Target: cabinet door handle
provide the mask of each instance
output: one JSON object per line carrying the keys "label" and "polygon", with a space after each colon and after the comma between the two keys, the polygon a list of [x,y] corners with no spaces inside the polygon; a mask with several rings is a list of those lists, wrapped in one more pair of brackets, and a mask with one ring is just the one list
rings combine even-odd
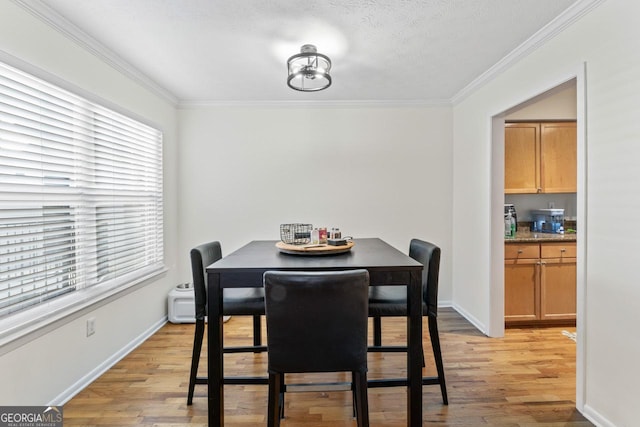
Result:
{"label": "cabinet door handle", "polygon": [[561,252],[566,252],[566,249],[565,248],[561,248],[560,251]]}
{"label": "cabinet door handle", "polygon": [[520,254],[524,253],[523,252],[523,250],[522,249],[518,249],[517,253]]}

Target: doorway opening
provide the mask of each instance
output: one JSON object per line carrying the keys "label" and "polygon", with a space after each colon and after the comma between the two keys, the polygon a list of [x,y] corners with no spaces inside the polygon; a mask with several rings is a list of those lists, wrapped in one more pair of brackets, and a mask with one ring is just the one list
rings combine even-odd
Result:
{"label": "doorway opening", "polygon": [[[491,306],[489,336],[499,337],[504,335],[505,327],[505,228],[504,224],[505,184],[504,176],[505,170],[505,122],[511,120],[572,120],[576,121],[577,145],[577,190],[575,194],[558,196],[564,200],[516,200],[524,207],[518,210],[519,218],[527,208],[523,204],[529,203],[542,207],[549,207],[549,203],[568,203],[567,215],[575,220],[577,232],[576,239],[576,324],[575,332],[576,344],[576,407],[582,411],[584,404],[584,346],[585,306],[584,302],[586,258],[586,187],[585,94],[585,71],[583,65],[579,72],[546,90],[538,91],[520,103],[492,117],[492,189],[491,194],[492,224],[491,289],[490,302]],[[564,99],[564,105],[559,104],[557,99]],[[572,102],[567,108],[567,98]]]}
{"label": "doorway opening", "polygon": [[505,293],[505,327],[535,327],[561,325],[569,327],[572,332],[575,327],[576,298],[577,174],[577,146],[576,123],[577,117],[576,80],[572,79],[511,109],[504,114],[505,150],[504,196],[505,210],[505,233],[505,259],[504,271]]}

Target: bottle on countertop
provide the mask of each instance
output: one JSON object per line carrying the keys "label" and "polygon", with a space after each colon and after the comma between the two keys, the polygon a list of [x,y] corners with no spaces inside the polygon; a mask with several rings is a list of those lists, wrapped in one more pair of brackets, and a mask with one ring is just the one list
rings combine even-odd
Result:
{"label": "bottle on countertop", "polygon": [[516,235],[516,230],[517,226],[515,217],[512,214],[510,220],[511,237],[515,237]]}
{"label": "bottle on countertop", "polygon": [[507,212],[504,217],[504,229],[505,237],[512,237],[511,234],[511,222],[512,216],[510,212]]}

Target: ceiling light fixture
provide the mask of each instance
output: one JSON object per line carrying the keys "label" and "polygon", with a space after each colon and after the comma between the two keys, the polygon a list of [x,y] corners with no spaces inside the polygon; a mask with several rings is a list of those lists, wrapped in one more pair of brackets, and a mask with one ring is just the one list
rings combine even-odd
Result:
{"label": "ceiling light fixture", "polygon": [[307,92],[319,91],[325,89],[331,85],[332,81],[330,74],[331,64],[331,60],[325,55],[318,53],[316,47],[310,44],[306,44],[301,47],[301,53],[292,56],[287,60],[288,70],[288,76],[287,83],[289,87],[295,90]]}

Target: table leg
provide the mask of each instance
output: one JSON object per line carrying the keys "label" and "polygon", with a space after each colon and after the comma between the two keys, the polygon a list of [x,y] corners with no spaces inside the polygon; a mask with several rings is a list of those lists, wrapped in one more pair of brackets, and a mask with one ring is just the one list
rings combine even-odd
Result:
{"label": "table leg", "polygon": [[407,417],[408,415],[407,424],[410,427],[422,427],[422,359],[423,355],[422,342],[422,271],[411,271],[410,285],[407,288],[407,292],[408,316],[407,320],[408,340],[408,349],[407,356],[408,376]]}
{"label": "table leg", "polygon": [[220,285],[220,274],[216,273],[208,273],[208,287],[207,291],[208,299],[208,404],[208,426],[222,427],[224,422],[223,363],[223,332],[222,309],[222,289]]}

